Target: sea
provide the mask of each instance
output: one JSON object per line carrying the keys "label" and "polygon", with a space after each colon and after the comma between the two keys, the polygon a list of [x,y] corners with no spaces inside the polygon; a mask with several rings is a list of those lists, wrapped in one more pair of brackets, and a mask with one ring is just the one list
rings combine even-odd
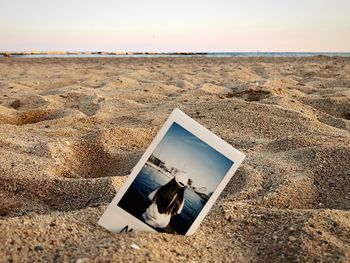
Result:
{"label": "sea", "polygon": [[[143,221],[142,216],[143,213],[151,203],[148,197],[149,194],[159,187],[170,181],[170,178],[153,167],[146,164],[139,173],[118,204],[124,210]],[[188,230],[206,203],[201,197],[189,188],[185,189],[184,197],[185,201],[183,210],[180,214],[173,217],[166,232],[175,232],[181,234],[185,234]]]}
{"label": "sea", "polygon": [[152,58],[159,57],[308,57],[317,56],[340,57],[350,57],[350,52],[199,52],[189,53],[185,52],[175,53],[157,53],[155,54],[146,52],[129,54],[108,54],[108,52],[93,52],[88,54],[23,54],[15,54],[11,55],[12,57],[35,58],[107,58],[144,57],[144,58],[148,57]]}

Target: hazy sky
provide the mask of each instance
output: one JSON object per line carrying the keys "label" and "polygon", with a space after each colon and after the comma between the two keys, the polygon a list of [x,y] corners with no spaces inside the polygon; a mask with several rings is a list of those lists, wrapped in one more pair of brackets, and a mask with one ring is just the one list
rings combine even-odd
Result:
{"label": "hazy sky", "polygon": [[85,0],[62,0],[58,1],[42,0],[0,0],[0,50],[45,50],[92,51],[102,50],[109,51],[255,51],[350,51],[350,0],[211,0],[178,0],[174,1],[148,0],[103,0],[99,1]]}
{"label": "hazy sky", "polygon": [[164,161],[168,167],[172,166],[180,170],[185,171],[192,180],[195,187],[201,187],[203,186],[207,187],[208,192],[214,191],[224,176],[233,164],[233,162],[196,137],[194,135],[175,123],[174,123],[168,131],[166,135],[159,144],[154,152],[154,155]]}

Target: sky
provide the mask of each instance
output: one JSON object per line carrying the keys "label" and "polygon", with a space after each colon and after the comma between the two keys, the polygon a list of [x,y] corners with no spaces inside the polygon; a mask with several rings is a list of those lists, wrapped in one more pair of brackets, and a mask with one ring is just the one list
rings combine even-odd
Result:
{"label": "sky", "polygon": [[175,1],[153,0],[103,0],[99,1],[85,0],[62,0],[58,1],[42,0],[0,0],[0,51],[22,51],[26,50],[53,51],[142,51],[169,52],[181,51],[194,52],[245,52],[266,51],[284,52],[288,51],[301,52],[350,52],[350,0],[344,0],[210,0],[179,0]]}
{"label": "sky", "polygon": [[231,160],[221,154],[204,142],[174,122],[158,145],[154,152],[154,156],[164,161],[167,167],[174,167],[182,171],[184,171],[193,182],[193,186],[197,187],[206,187],[208,193],[214,191],[222,179],[233,164]]}

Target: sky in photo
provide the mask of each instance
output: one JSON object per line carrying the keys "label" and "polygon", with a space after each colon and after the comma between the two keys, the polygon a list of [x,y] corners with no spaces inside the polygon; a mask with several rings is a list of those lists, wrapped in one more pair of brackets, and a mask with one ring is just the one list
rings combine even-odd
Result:
{"label": "sky in photo", "polygon": [[197,187],[206,187],[208,192],[214,191],[222,179],[233,164],[231,160],[221,154],[204,142],[174,122],[155,150],[154,155],[164,161],[167,167],[174,167],[182,171],[184,171],[188,174],[189,178],[193,180],[193,186]]}
{"label": "sky in photo", "polygon": [[323,51],[350,52],[350,0],[344,0],[243,0],[191,0],[164,1],[156,0],[110,0],[94,1],[90,0],[58,1],[36,0],[0,0],[0,50],[5,51],[37,50],[44,51],[56,50],[67,51],[156,51],[160,52],[179,51],[223,51],[274,51],[278,52],[293,51],[319,52]]}

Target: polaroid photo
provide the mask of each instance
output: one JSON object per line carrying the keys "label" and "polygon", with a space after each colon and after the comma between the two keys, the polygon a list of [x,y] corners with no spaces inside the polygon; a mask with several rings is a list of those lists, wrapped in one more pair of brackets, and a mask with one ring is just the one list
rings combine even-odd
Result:
{"label": "polaroid photo", "polygon": [[234,148],[178,109],[175,109],[169,117],[133,170],[100,219],[98,224],[113,232],[148,231],[154,231],[188,235],[193,234],[237,169],[246,156]]}

